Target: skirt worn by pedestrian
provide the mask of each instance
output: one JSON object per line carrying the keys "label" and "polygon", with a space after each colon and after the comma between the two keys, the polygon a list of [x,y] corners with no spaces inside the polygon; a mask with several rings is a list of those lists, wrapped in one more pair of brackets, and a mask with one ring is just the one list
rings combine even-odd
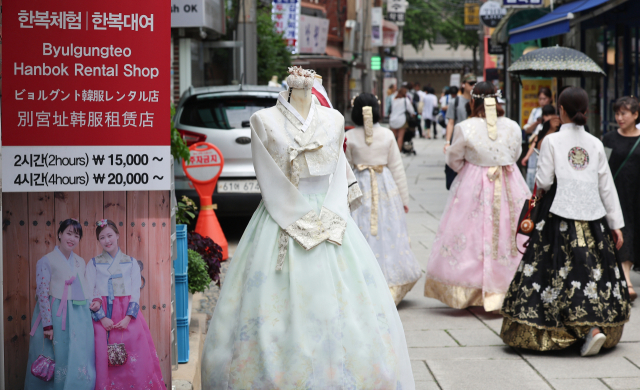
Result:
{"label": "skirt worn by pedestrian", "polygon": [[400,303],[404,297],[412,288],[422,275],[422,270],[412,250],[403,206],[409,204],[409,197],[403,163],[393,134],[390,130],[376,124],[370,127],[357,127],[349,131],[346,153],[349,163],[354,167],[356,179],[363,192],[362,205],[350,213],[373,251],[384,275],[396,305]]}
{"label": "skirt worn by pedestrian", "polygon": [[598,327],[606,337],[603,347],[608,348],[615,346],[621,338],[623,327],[629,318],[630,308],[628,289],[616,251],[610,227],[619,229],[624,226],[621,208],[602,143],[579,126],[565,123],[560,131],[544,137],[538,162],[537,187],[548,191],[542,198],[534,230],[524,256],[506,295],[501,312],[504,316],[501,334],[503,341],[510,346],[542,351],[563,349],[584,338],[592,327]]}
{"label": "skirt worn by pedestrian", "polygon": [[[462,309],[471,306],[483,306],[486,311],[500,310],[506,292],[522,256],[518,251],[515,234],[518,215],[524,201],[530,194],[524,180],[515,163],[520,154],[521,144],[521,133],[518,124],[502,116],[497,121],[496,137],[491,137],[484,118],[471,118],[457,125],[454,135],[454,141],[447,151],[447,164],[459,173],[453,183],[429,258],[425,288],[425,296],[435,298],[453,308]],[[522,245],[525,240],[520,237],[518,245]]]}

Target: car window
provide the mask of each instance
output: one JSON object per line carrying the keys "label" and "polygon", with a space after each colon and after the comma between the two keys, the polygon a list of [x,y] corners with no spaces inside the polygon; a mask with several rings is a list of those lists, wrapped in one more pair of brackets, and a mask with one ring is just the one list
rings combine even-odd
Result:
{"label": "car window", "polygon": [[257,111],[265,108],[272,107],[276,104],[276,98],[269,98],[246,96],[231,96],[217,97],[209,95],[201,95],[193,97],[186,101],[180,119],[180,123],[185,125],[217,129],[228,129],[249,127],[249,121],[251,116]]}

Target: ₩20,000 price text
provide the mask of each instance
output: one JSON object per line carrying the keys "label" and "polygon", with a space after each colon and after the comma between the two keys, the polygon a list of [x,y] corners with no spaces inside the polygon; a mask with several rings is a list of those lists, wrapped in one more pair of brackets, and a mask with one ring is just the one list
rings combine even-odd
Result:
{"label": "\u20a920,000 price text", "polygon": [[[84,172],[84,175],[60,175],[55,173],[43,172],[30,172],[32,173],[17,174],[13,183],[19,186],[36,187],[63,186],[87,186],[93,184],[125,187],[128,185],[145,185],[149,183],[150,179],[150,175],[146,172],[112,173],[94,173],[90,176],[88,172]],[[165,178],[154,174],[152,180],[162,180]]]}

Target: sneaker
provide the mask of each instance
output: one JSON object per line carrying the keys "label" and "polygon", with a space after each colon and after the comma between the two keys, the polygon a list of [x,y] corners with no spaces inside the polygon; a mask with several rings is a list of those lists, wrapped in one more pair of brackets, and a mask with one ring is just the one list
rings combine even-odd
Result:
{"label": "sneaker", "polygon": [[598,354],[600,350],[606,339],[606,336],[601,332],[593,336],[593,327],[589,332],[587,336],[584,344],[581,349],[581,356],[585,357],[594,355]]}

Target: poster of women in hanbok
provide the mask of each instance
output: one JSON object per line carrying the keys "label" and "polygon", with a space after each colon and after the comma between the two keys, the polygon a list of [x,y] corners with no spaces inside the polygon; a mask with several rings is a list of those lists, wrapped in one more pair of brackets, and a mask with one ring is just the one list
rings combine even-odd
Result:
{"label": "poster of women in hanbok", "polygon": [[145,0],[134,3],[122,0],[107,2],[25,0],[20,2],[5,2],[3,9],[3,85],[2,120],[3,312],[4,382],[0,387],[11,389],[99,390],[106,389],[164,389],[171,384],[171,169],[169,107],[170,68],[166,65],[170,47],[170,10],[168,2]]}

